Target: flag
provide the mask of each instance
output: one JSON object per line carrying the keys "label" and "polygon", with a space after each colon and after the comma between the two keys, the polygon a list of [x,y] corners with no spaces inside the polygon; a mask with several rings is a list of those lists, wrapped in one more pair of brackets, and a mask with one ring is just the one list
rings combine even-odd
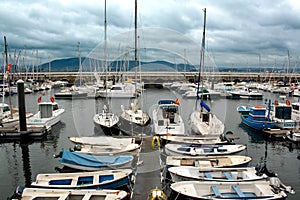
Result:
{"label": "flag", "polygon": [[180,105],[180,102],[178,98],[177,98],[174,103],[175,104]]}

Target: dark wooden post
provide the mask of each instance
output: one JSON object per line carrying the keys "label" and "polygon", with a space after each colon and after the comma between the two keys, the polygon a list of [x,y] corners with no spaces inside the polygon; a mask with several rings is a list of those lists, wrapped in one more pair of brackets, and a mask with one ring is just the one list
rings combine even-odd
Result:
{"label": "dark wooden post", "polygon": [[24,82],[23,80],[19,80],[17,81],[18,95],[19,112],[19,125],[20,131],[27,131],[26,114],[25,102],[24,87]]}

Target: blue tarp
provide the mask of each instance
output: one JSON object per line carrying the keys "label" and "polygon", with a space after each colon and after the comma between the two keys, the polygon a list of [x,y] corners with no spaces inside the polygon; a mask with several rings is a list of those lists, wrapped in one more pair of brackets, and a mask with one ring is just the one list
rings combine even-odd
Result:
{"label": "blue tarp", "polygon": [[63,163],[68,163],[70,164],[83,166],[90,167],[105,167],[109,165],[116,165],[129,162],[129,161],[133,160],[133,156],[102,156],[86,154],[82,153],[72,152],[65,150],[64,150],[61,158],[59,161]]}

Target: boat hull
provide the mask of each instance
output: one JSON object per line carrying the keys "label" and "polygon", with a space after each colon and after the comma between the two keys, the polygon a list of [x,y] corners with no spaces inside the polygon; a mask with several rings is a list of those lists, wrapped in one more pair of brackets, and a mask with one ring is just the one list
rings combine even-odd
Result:
{"label": "boat hull", "polygon": [[276,127],[275,122],[267,121],[250,120],[247,115],[241,115],[241,117],[242,123],[251,128],[256,130],[261,131],[264,129],[272,129]]}

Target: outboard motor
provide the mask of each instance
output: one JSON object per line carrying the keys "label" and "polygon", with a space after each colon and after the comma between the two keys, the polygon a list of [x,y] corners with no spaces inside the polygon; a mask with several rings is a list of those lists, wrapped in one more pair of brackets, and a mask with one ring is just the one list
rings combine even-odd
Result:
{"label": "outboard motor", "polygon": [[232,143],[232,139],[230,139],[225,135],[230,134],[234,134],[230,131],[228,131],[224,134],[223,132],[220,136],[221,141],[227,141],[228,143]]}
{"label": "outboard motor", "polygon": [[282,183],[279,178],[275,177],[271,177],[273,178],[270,178],[270,186],[274,189],[276,193],[278,193],[282,191],[283,191],[287,192],[291,194],[295,194],[295,192],[291,186],[287,186]]}
{"label": "outboard motor", "polygon": [[76,144],[74,147],[73,151],[81,151],[81,145],[80,144]]}

